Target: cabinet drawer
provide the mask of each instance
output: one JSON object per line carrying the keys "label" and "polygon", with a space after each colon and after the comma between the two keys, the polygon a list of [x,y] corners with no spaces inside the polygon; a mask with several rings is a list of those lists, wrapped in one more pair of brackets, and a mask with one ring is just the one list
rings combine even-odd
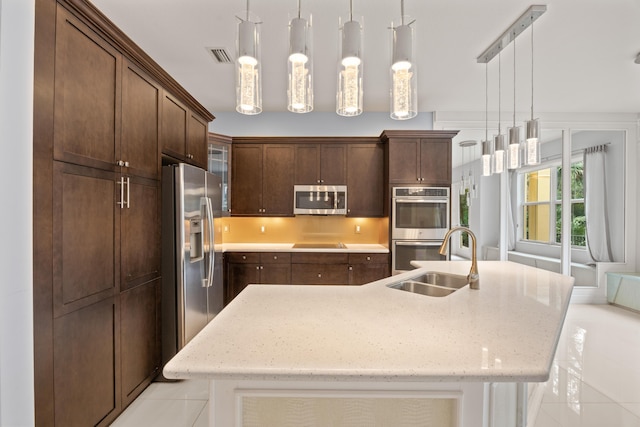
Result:
{"label": "cabinet drawer", "polygon": [[272,252],[268,253],[260,253],[260,262],[263,264],[287,264],[291,262],[291,254],[282,252]]}
{"label": "cabinet drawer", "polygon": [[229,262],[234,263],[260,263],[260,253],[235,252],[229,252],[227,255]]}
{"label": "cabinet drawer", "polygon": [[349,255],[348,253],[337,253],[303,252],[295,252],[291,254],[291,262],[301,264],[344,264],[348,263]]}
{"label": "cabinet drawer", "polygon": [[349,270],[347,264],[327,265],[329,264],[291,264],[291,278],[292,284],[309,285],[347,285],[349,282]]}
{"label": "cabinet drawer", "polygon": [[349,264],[384,264],[389,262],[389,254],[385,253],[349,253]]}

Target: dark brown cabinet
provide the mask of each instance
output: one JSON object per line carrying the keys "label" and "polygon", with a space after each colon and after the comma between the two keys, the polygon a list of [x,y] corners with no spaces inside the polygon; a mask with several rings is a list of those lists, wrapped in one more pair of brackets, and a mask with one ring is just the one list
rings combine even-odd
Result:
{"label": "dark brown cabinet", "polygon": [[233,146],[232,166],[231,205],[231,215],[257,216],[261,215],[270,216],[293,216],[294,159],[295,153],[293,145],[281,144],[239,144]]}
{"label": "dark brown cabinet", "polygon": [[349,263],[349,285],[360,285],[372,282],[389,276],[390,268],[390,259],[389,254],[381,253],[350,253],[348,261]]}
{"label": "dark brown cabinet", "polygon": [[207,121],[214,117],[86,0],[38,0],[35,10],[34,124],[34,315],[35,417],[37,425],[109,425],[128,404],[150,383],[160,370],[159,297],[160,265],[160,143],[182,143],[175,160],[188,159],[206,166],[207,148]]}
{"label": "dark brown cabinet", "polygon": [[454,131],[424,131],[420,132],[406,131],[385,131],[382,136],[388,143],[389,184],[395,184],[445,186],[451,186],[451,139],[458,133]]}
{"label": "dark brown cabinet", "polygon": [[291,254],[283,252],[269,253],[236,253],[232,252],[225,255],[226,265],[225,305],[235,298],[244,288],[250,284],[289,284],[291,281]]}
{"label": "dark brown cabinet", "polygon": [[384,148],[382,144],[347,144],[347,186],[348,190],[347,209],[347,216],[358,217],[384,217],[385,184],[384,175]]}
{"label": "dark brown cabinet", "polygon": [[333,253],[299,252],[297,253],[292,253],[291,262],[291,276],[292,284],[307,285],[347,285],[349,282],[349,276],[348,253]]}
{"label": "dark brown cabinet", "polygon": [[55,85],[53,137],[53,159],[109,170],[115,170],[120,141],[119,129],[120,119],[122,55],[97,35],[86,25],[62,7],[58,7],[55,43]]}
{"label": "dark brown cabinet", "polygon": [[161,366],[158,356],[160,352],[160,315],[158,310],[160,303],[160,279],[158,278],[121,293],[120,298],[120,329],[121,363],[122,369],[121,382],[123,407],[128,405],[150,382],[159,372]]}
{"label": "dark brown cabinet", "polygon": [[346,146],[343,144],[297,144],[296,149],[295,172],[295,185],[345,185],[347,181],[346,176],[347,169],[346,164]]}

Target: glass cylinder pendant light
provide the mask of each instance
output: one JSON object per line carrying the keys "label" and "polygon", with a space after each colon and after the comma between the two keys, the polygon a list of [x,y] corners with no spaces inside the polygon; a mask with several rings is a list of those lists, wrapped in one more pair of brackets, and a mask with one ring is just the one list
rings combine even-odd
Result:
{"label": "glass cylinder pendant light", "polygon": [[505,140],[504,136],[501,132],[501,60],[501,56],[499,53],[499,59],[498,98],[498,134],[494,138],[494,145],[495,149],[494,156],[494,172],[498,174],[502,173],[504,171],[505,159]]}
{"label": "glass cylinder pendant light", "polygon": [[409,20],[404,13],[404,0],[401,0],[401,14],[399,25],[395,25],[391,22],[393,52],[391,69],[391,112],[390,116],[392,119],[401,120],[411,119],[417,115],[417,64],[413,61],[414,53],[414,29],[410,26],[416,21],[405,22]]}
{"label": "glass cylinder pendant light", "polygon": [[361,114],[363,110],[363,72],[362,49],[362,27],[359,22],[353,20],[352,0],[350,0],[349,18],[344,23],[340,23],[340,38],[341,42],[340,47],[340,59],[338,68],[337,114],[344,116],[356,116]]}
{"label": "glass cylinder pendant light", "polygon": [[533,69],[534,58],[533,53],[533,22],[531,25],[531,120],[526,121],[526,136],[525,159],[527,165],[535,165],[540,163],[541,157],[539,143],[539,124],[538,119],[534,119],[533,106],[533,96],[534,92],[533,77],[534,76]]}
{"label": "glass cylinder pendant light", "polygon": [[520,167],[520,128],[516,126],[516,59],[515,34],[513,39],[514,49],[513,84],[514,82],[513,97],[514,101],[513,108],[513,127],[509,128],[509,138],[507,162],[508,162],[508,169],[516,169]]}
{"label": "glass cylinder pendant light", "polygon": [[488,139],[488,62],[485,62],[485,138],[482,142],[482,154],[481,158],[482,166],[482,176],[491,176],[493,172],[492,167],[493,147],[494,149],[493,141]]}
{"label": "glass cylinder pendant light", "polygon": [[261,71],[259,26],[260,22],[257,18],[250,15],[249,8],[249,0],[247,0],[247,9],[245,15],[245,19],[239,18],[237,44],[236,75],[236,111],[240,113],[250,115],[259,114],[262,110]]}
{"label": "glass cylinder pendant light", "polygon": [[301,14],[300,0],[298,0],[298,6],[297,15],[290,20],[289,27],[289,34],[290,38],[288,64],[288,110],[297,113],[305,113],[313,110],[312,58],[312,34],[311,17],[308,19],[303,18]]}

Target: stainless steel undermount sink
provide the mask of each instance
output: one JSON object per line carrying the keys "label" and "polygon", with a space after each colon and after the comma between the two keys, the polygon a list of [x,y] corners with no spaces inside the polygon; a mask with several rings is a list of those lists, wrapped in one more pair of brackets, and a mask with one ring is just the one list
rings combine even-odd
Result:
{"label": "stainless steel undermount sink", "polygon": [[388,287],[418,294],[436,297],[442,297],[447,296],[459,289],[467,285],[468,281],[466,276],[440,272],[428,272],[426,273],[403,281],[388,285]]}

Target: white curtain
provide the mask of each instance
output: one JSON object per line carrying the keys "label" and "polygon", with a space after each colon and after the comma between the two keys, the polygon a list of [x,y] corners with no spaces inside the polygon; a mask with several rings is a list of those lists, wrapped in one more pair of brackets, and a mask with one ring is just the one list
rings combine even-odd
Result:
{"label": "white curtain", "polygon": [[597,262],[600,261],[604,262],[613,261],[611,250],[609,231],[609,224],[607,212],[606,177],[605,169],[606,151],[606,145],[601,145],[586,149],[584,153],[584,171],[583,169],[587,243],[592,259]]}

